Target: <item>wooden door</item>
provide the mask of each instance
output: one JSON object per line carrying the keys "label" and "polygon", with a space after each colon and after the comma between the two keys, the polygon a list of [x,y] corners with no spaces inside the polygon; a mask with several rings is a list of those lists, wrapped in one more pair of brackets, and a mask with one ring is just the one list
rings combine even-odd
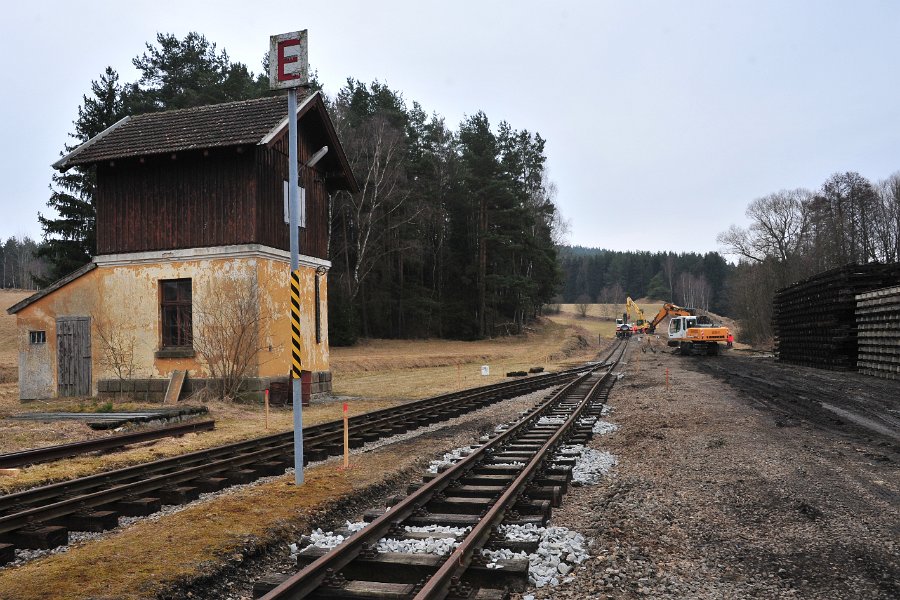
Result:
{"label": "wooden door", "polygon": [[56,325],[57,341],[58,389],[58,396],[91,396],[91,350],[90,317],[63,317],[57,319]]}

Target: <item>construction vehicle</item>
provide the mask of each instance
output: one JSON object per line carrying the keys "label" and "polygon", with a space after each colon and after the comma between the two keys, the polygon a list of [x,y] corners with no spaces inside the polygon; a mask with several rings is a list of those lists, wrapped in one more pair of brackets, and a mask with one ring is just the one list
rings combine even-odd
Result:
{"label": "construction vehicle", "polygon": [[719,342],[725,343],[730,348],[733,338],[728,328],[714,325],[709,318],[703,315],[696,316],[694,309],[681,307],[668,303],[661,308],[659,312],[649,324],[648,332],[653,334],[657,325],[667,316],[671,316],[668,331],[668,346],[679,348],[681,355],[700,354],[714,355],[719,353]]}
{"label": "construction vehicle", "polygon": [[621,318],[616,318],[615,336],[618,338],[623,338],[630,337],[632,333],[632,328],[628,321],[629,316],[628,316],[627,312],[623,313]]}
{"label": "construction vehicle", "polygon": [[645,319],[643,311],[632,299],[631,297],[626,297],[626,306],[627,314],[630,316],[633,311],[636,318],[633,322],[635,333],[646,333],[649,328],[649,322]]}

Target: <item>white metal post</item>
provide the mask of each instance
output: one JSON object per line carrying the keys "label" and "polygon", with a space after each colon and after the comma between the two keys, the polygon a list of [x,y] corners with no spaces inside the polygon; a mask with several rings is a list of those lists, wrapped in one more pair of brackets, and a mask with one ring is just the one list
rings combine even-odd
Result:
{"label": "white metal post", "polygon": [[[299,209],[298,167],[297,98],[297,88],[289,88],[288,93],[289,157],[289,216],[290,238],[290,267],[292,273],[299,268]],[[304,482],[303,463],[303,449],[301,380],[292,376],[292,396],[294,431],[294,450],[295,482],[298,486]]]}

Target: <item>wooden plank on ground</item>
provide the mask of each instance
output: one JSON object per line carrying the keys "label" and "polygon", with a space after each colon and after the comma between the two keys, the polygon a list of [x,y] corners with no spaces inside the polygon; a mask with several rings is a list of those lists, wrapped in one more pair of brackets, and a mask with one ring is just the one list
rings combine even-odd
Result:
{"label": "wooden plank on ground", "polygon": [[176,370],[172,373],[163,404],[176,404],[180,396],[187,372],[184,370]]}

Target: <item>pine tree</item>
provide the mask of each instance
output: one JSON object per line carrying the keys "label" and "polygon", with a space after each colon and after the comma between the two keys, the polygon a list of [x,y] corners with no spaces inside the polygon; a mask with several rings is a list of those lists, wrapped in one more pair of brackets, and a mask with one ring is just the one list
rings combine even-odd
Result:
{"label": "pine tree", "polygon": [[182,41],[173,34],[157,34],[156,45],[147,43],[145,52],[131,62],[141,73],[140,81],[132,85],[132,108],[136,113],[185,108],[261,97],[269,91],[267,78],[254,76],[243,63],[231,63],[226,51],[217,52],[216,45],[197,32],[189,32]]}

